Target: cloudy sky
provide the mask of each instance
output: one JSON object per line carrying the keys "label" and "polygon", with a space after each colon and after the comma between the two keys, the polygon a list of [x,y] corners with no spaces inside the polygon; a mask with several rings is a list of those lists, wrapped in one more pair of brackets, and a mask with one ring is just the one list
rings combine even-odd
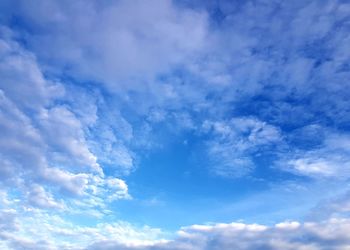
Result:
{"label": "cloudy sky", "polygon": [[247,0],[4,0],[0,0],[0,248],[18,250],[270,250],[350,250],[350,70],[350,3],[345,0]]}

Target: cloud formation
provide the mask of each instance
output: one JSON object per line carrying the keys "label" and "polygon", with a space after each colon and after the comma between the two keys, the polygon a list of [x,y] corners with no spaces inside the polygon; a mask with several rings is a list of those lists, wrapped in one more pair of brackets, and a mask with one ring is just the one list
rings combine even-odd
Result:
{"label": "cloud formation", "polygon": [[[350,4],[342,0],[282,1],[260,0],[238,1],[137,0],[133,1],[3,0],[0,7],[0,249],[167,249],[171,250],[254,249],[349,249],[349,215],[350,139],[349,81],[350,77]],[[285,202],[285,188],[297,193],[286,210],[277,205]],[[187,218],[200,224],[181,228],[176,237],[170,232]],[[235,223],[203,223],[211,220],[231,222],[237,218],[253,221],[266,216],[255,224]],[[294,204],[301,204],[309,209],[314,220],[306,219]],[[266,221],[275,221],[283,215],[296,220],[270,225]],[[274,202],[256,200],[260,195]],[[236,214],[230,213],[231,209],[242,212]]]}
{"label": "cloud formation", "polygon": [[149,245],[139,246],[127,246],[111,241],[96,243],[88,248],[89,250],[116,249],[130,250],[134,249],[145,250],[161,249],[182,250],[213,250],[220,249],[224,250],[233,249],[251,250],[258,249],[267,249],[271,250],[284,249],[308,249],[312,250],[331,249],[348,249],[350,241],[348,233],[350,223],[348,219],[339,219],[336,218],[317,223],[311,222],[300,223],[295,221],[289,221],[280,223],[270,226],[255,224],[233,223],[229,224],[201,225],[194,225],[184,228],[178,232],[179,235],[177,239],[164,243],[157,243]]}
{"label": "cloud formation", "polygon": [[[24,22],[30,20],[29,28],[34,28],[39,32],[35,35],[29,34],[29,46],[36,51],[39,57],[48,60],[53,60],[59,67],[69,64],[69,73],[86,79],[102,81],[113,89],[128,88],[133,88],[132,78],[144,82],[140,85],[133,86],[137,88],[148,82],[144,80],[154,78],[158,73],[169,70],[171,66],[182,62],[201,49],[205,40],[206,32],[206,13],[177,7],[173,2],[168,0],[164,1],[152,0],[146,4],[142,1],[136,1],[132,3],[128,1],[119,1],[114,3],[94,1],[87,3],[83,1],[77,1],[73,4],[69,1],[62,2],[58,1],[37,1],[35,5],[29,4],[25,1],[17,1],[19,8],[14,14],[20,15]],[[50,8],[50,14],[46,11]],[[63,53],[55,53],[59,50]]]}
{"label": "cloud formation", "polygon": [[[127,192],[127,185],[123,180],[110,177],[105,179],[103,171],[100,165],[97,161],[97,157],[92,151],[88,141],[88,128],[93,125],[94,121],[89,122],[79,119],[79,112],[74,113],[74,107],[70,106],[65,96],[65,86],[59,82],[54,82],[46,79],[39,66],[34,55],[23,48],[9,37],[5,36],[1,41],[2,60],[0,64],[1,73],[4,77],[0,87],[0,105],[1,135],[0,152],[2,165],[1,170],[1,178],[4,189],[13,188],[27,199],[27,205],[47,209],[67,209],[67,203],[59,196],[80,196],[93,198],[106,192],[116,192],[110,196],[109,200],[130,198]],[[95,189],[102,190],[95,194]]]}

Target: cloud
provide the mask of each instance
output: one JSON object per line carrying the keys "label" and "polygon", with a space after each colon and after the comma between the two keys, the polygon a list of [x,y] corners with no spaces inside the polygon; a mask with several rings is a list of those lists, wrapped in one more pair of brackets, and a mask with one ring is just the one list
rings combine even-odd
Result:
{"label": "cloud", "polygon": [[73,174],[69,172],[65,171],[55,168],[45,168],[42,173],[40,173],[43,179],[57,185],[65,191],[69,192],[70,193],[78,195],[82,195],[88,183],[88,174],[82,174],[84,173],[77,174]]}
{"label": "cloud", "polygon": [[55,154],[53,157],[60,159],[58,152],[63,152],[63,161],[67,160],[67,155],[69,158],[69,164],[87,166],[91,167],[94,171],[101,172],[101,168],[97,162],[97,157],[90,152],[85,137],[82,124],[77,118],[67,107],[57,106],[46,110],[41,113],[39,118],[40,122],[40,128],[46,138],[45,139],[48,144],[52,147]]}
{"label": "cloud", "polygon": [[[51,1],[41,4],[42,8],[35,8],[23,1],[17,2],[21,8],[11,14],[28,24],[21,27],[28,33],[25,39],[30,49],[34,51],[41,62],[45,62],[45,66],[73,76],[78,80],[87,79],[92,82],[93,78],[98,86],[100,80],[111,89],[118,89],[121,99],[139,113],[148,113],[147,109],[158,108],[162,110],[183,108],[215,117],[228,119],[227,114],[233,110],[238,113],[244,111],[243,102],[249,103],[248,112],[262,120],[280,126],[303,126],[311,122],[325,123],[328,117],[346,127],[348,102],[345,93],[339,91],[345,87],[349,72],[340,69],[346,67],[347,36],[346,15],[348,10],[347,5],[340,1],[330,0],[322,3],[315,1],[308,2],[296,1],[292,3],[258,1],[243,3],[222,3],[212,4],[222,16],[218,25],[216,16],[211,15],[211,9],[205,11],[194,4],[190,6],[173,1],[152,1],[146,7],[141,1],[131,4],[125,0],[114,3],[86,2],[66,3]],[[54,15],[47,15],[45,8],[49,8]],[[320,111],[325,119],[318,120]],[[36,30],[35,36],[31,34],[30,30]],[[55,53],[62,50],[66,53]],[[84,13],[89,13],[88,19]]]}
{"label": "cloud", "polygon": [[[0,119],[1,123],[0,144],[1,168],[1,185],[4,190],[13,189],[20,196],[24,206],[30,206],[44,209],[73,210],[77,207],[68,200],[80,196],[89,197],[93,199],[98,199],[100,206],[105,202],[120,199],[129,199],[127,185],[122,179],[105,178],[102,168],[97,161],[98,157],[93,152],[90,143],[89,130],[98,121],[98,116],[90,118],[81,114],[82,105],[96,110],[95,96],[85,98],[82,104],[69,105],[72,97],[70,92],[66,99],[66,89],[63,83],[50,81],[45,77],[34,55],[22,47],[10,37],[4,36],[1,40],[0,52],[2,56],[0,62],[0,72],[4,77],[0,87]],[[110,185],[109,190],[95,196],[90,190],[93,185],[102,185],[105,191],[107,182],[112,182],[116,185]],[[122,158],[117,156],[109,162],[113,163]],[[96,177],[101,178],[100,183],[95,184]],[[123,140],[118,145],[124,147]],[[63,202],[62,197],[69,198]],[[126,149],[125,157],[128,157]],[[131,161],[129,168],[133,166]],[[104,195],[108,197],[100,197]]]}
{"label": "cloud", "polygon": [[[16,219],[16,211],[12,209],[9,209],[5,210],[1,210],[0,213],[0,228],[1,232],[14,231],[15,231],[19,228],[18,227]],[[1,234],[0,237],[1,239]]]}
{"label": "cloud", "polygon": [[102,177],[96,176],[92,176],[87,187],[87,191],[96,196],[97,197],[103,198],[107,201],[110,202],[121,199],[131,199],[131,197],[129,193],[128,192],[128,186],[124,180],[118,178],[112,177],[100,178]]}
{"label": "cloud", "polygon": [[106,185],[108,189],[108,190],[111,194],[107,196],[109,198],[107,199],[114,200],[124,198],[131,198],[129,194],[128,193],[128,188],[127,184],[123,180],[116,178],[109,178],[105,180]]}
{"label": "cloud", "polygon": [[[187,1],[153,0],[146,3],[142,1],[41,1],[2,1],[0,19],[5,26],[0,26],[0,174],[1,190],[12,192],[1,197],[4,209],[1,215],[9,217],[8,222],[0,220],[1,236],[12,248],[27,249],[73,249],[91,244],[91,249],[320,249],[346,249],[350,239],[341,233],[349,231],[347,218],[316,222],[284,222],[273,226],[241,223],[200,225],[183,228],[175,241],[158,241],[160,231],[146,226],[140,230],[127,223],[102,223],[91,227],[71,224],[60,216],[63,210],[67,216],[80,215],[101,219],[114,219],[111,203],[121,199],[131,199],[128,186],[122,177],[135,171],[141,153],[163,143],[171,131],[203,143],[209,160],[209,170],[216,175],[235,178],[249,175],[270,155],[279,159],[271,172],[284,176],[283,171],[294,174],[289,176],[307,176],[316,180],[333,179],[344,181],[349,177],[349,98],[347,90],[349,86],[349,4],[339,0],[311,1],[222,1],[198,6]],[[345,199],[330,209],[348,211]]]}
{"label": "cloud", "polygon": [[245,249],[249,250],[258,249],[267,249],[271,250],[276,249],[318,249],[346,249],[350,242],[350,239],[347,232],[350,226],[349,219],[334,218],[324,221],[315,223],[311,222],[300,223],[295,221],[288,221],[277,224],[273,226],[268,226],[256,224],[233,223],[227,224],[201,225],[195,225],[181,229],[178,233],[179,235],[177,239],[164,243],[156,243],[152,245],[130,246],[114,243],[111,241],[96,243],[88,248],[89,250],[108,249],[127,249],[152,250],[160,249],[183,250],[212,250],[219,249],[223,250],[230,249]]}
{"label": "cloud", "polygon": [[[188,9],[184,9],[177,6],[171,1],[163,1],[153,0],[146,4],[142,0],[131,3],[127,1],[120,1],[112,3],[93,1],[88,2],[80,1],[73,3],[69,1],[62,2],[52,1],[47,2],[37,1],[36,5],[43,7],[37,8],[23,0],[16,3],[21,7],[12,15],[18,15],[25,20],[30,22],[29,26],[24,28],[35,28],[39,32],[34,36],[28,34],[29,47],[36,52],[38,56],[48,62],[52,60],[56,66],[69,65],[69,73],[84,79],[93,79],[104,82],[113,89],[128,88],[133,88],[131,79],[143,80],[149,77],[153,78],[156,74],[169,70],[171,66],[183,61],[201,49],[205,40],[206,32],[206,13]],[[47,9],[51,10],[51,15],[47,15]],[[63,53],[57,53],[53,51],[60,51]],[[137,84],[136,88],[143,86]],[[89,13],[88,18],[85,13]]]}
{"label": "cloud", "polygon": [[314,178],[334,178],[345,179],[349,177],[350,165],[349,153],[350,147],[350,139],[348,135],[325,130],[324,128],[325,136],[315,149],[314,147],[308,150],[297,150],[293,153],[285,154],[277,165],[283,170],[292,172],[298,175],[306,176]]}
{"label": "cloud", "polygon": [[28,191],[28,203],[34,206],[34,207],[45,208],[53,208],[62,209],[63,205],[62,204],[55,201],[51,194],[46,191],[45,191],[43,187],[36,184],[34,184]]}
{"label": "cloud", "polygon": [[[10,164],[20,166],[24,165],[23,167],[28,171],[40,168],[45,160],[41,152],[41,148],[44,147],[39,131],[33,126],[30,119],[20,110],[16,106],[11,100],[6,97],[3,91],[0,91],[1,113],[1,128],[3,132],[1,135],[1,141],[0,145],[2,158],[7,163],[3,164],[9,166]],[[10,168],[11,167],[6,167],[8,174],[14,174]]]}
{"label": "cloud", "polygon": [[254,155],[282,142],[282,136],[278,128],[252,117],[237,117],[227,121],[206,121],[203,125],[203,132],[212,134],[213,139],[209,140],[207,144],[209,157],[212,159],[213,163],[212,171],[216,174],[221,176],[236,177],[244,176],[245,175],[252,171],[255,165],[253,157]]}
{"label": "cloud", "polygon": [[0,74],[2,78],[0,85],[1,90],[6,93],[7,97],[10,99],[20,107],[33,110],[37,110],[51,103],[53,99],[62,96],[64,92],[64,90],[61,85],[53,81],[50,81],[45,78],[37,62],[34,54],[22,48],[18,43],[13,41],[12,35],[6,35],[6,33],[11,33],[13,32],[4,26],[0,26],[0,32],[1,36],[0,43],[0,53],[1,57],[0,64]]}
{"label": "cloud", "polygon": [[117,220],[112,223],[107,223],[101,222],[95,225],[87,226],[73,224],[61,214],[57,214],[53,215],[41,209],[28,209],[24,210],[20,207],[16,207],[16,210],[4,210],[0,212],[6,219],[0,221],[0,239],[6,244],[4,249],[65,249],[69,250],[86,249],[86,247],[94,242],[112,239],[116,240],[121,244],[133,244],[137,245],[150,244],[156,241],[163,233],[160,229],[143,226],[138,227],[126,222]]}
{"label": "cloud", "polygon": [[[151,250],[163,249],[180,250],[249,249],[318,249],[332,249],[336,250],[346,249],[350,242],[348,233],[350,222],[347,218],[335,217],[316,222],[312,221],[301,222],[295,221],[284,221],[274,225],[250,224],[240,222],[226,223],[199,224],[181,228],[177,233],[177,238],[170,240],[163,240],[164,233],[158,229],[145,226],[137,228],[127,222],[101,223],[94,227],[74,225],[58,216],[52,216],[43,212],[34,210],[26,212],[26,215],[14,214],[14,219],[16,223],[16,228],[10,227],[7,233],[2,232],[1,237],[14,249],[82,249],[96,250],[100,249]],[[26,228],[31,227],[29,236]],[[69,241],[73,238],[74,242]]]}
{"label": "cloud", "polygon": [[[209,5],[221,14],[220,23],[210,9],[205,11],[194,4],[183,4],[173,1],[152,1],[145,6],[140,0],[132,4],[126,1],[111,3],[91,1],[87,4],[81,1],[75,3],[50,1],[44,4],[38,1],[39,8],[34,8],[24,1],[18,1],[19,9],[7,12],[20,19],[24,23],[22,29],[27,31],[26,42],[29,47],[47,67],[71,75],[80,80],[84,79],[101,81],[110,88],[122,90],[120,98],[126,100],[140,112],[150,106],[161,106],[166,109],[170,106],[183,107],[190,109],[207,110],[209,106],[213,115],[225,116],[232,109],[240,111],[241,103],[247,101],[253,107],[251,112],[262,120],[290,126],[299,126],[316,119],[319,112],[345,126],[347,119],[347,99],[345,94],[340,90],[344,88],[349,72],[345,70],[348,42],[346,19],[348,12],[347,4],[340,1],[330,0],[321,3],[317,1],[267,2],[262,0],[244,3],[218,3]],[[338,112],[333,112],[327,102],[331,102]],[[45,8],[51,9],[52,15],[47,15]],[[34,36],[30,30],[37,30]],[[89,18],[84,14],[89,12]],[[329,96],[338,98],[323,98]]]}
{"label": "cloud", "polygon": [[[42,125],[47,125],[43,119],[38,119],[39,116],[48,111],[44,103],[37,104],[38,98],[34,98],[34,104],[29,103],[32,99],[28,99],[23,108],[21,102],[17,102],[16,98],[20,98],[20,93],[17,92],[15,98],[11,93],[7,88],[0,90],[1,104],[1,125],[3,133],[1,133],[2,141],[0,144],[1,153],[6,165],[12,165],[12,168],[17,168],[19,173],[10,171],[10,167],[6,168],[8,173],[11,173],[13,177],[21,178],[21,175],[25,175],[34,176],[38,173],[44,175],[43,173],[49,169],[48,162],[48,151],[56,145],[52,141],[62,142],[69,150],[72,141],[66,140],[60,141],[65,134],[61,132],[62,128],[54,127],[44,130],[39,127]],[[28,69],[35,68],[35,74],[41,76],[36,78],[40,83],[42,91],[47,90],[42,73],[37,71],[36,62],[30,57],[23,56],[15,59],[20,63],[32,64],[36,67],[26,67],[22,73],[15,70],[6,72],[14,74],[18,78],[22,75],[23,81],[26,75],[30,75],[33,73]],[[73,119],[73,122],[65,124],[64,131],[70,131],[73,133],[83,133],[76,126]],[[13,51],[8,51],[6,57],[9,61],[13,57],[17,57]],[[26,106],[31,106],[33,115],[31,116],[27,115]],[[24,89],[23,96],[22,101],[27,99],[28,94]],[[11,82],[5,80],[4,82],[12,86]],[[17,47],[8,42],[8,46]],[[57,134],[56,140],[53,140]],[[57,121],[57,125],[61,124]],[[61,118],[64,118],[61,114]]]}

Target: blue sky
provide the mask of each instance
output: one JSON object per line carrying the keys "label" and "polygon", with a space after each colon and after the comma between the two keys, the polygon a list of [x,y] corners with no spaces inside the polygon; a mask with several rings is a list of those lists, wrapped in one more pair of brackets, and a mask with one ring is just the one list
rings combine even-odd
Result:
{"label": "blue sky", "polygon": [[348,183],[350,170],[350,3],[340,0],[282,1],[277,0],[221,1],[154,0],[110,1],[0,0],[0,249],[75,249],[169,250],[262,249],[347,249],[350,244],[350,188]]}

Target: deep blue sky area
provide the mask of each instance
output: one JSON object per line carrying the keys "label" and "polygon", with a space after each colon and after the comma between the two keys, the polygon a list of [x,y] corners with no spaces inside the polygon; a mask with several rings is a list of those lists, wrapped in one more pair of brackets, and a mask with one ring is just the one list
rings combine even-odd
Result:
{"label": "deep blue sky area", "polygon": [[214,1],[162,0],[121,0],[115,1],[75,0],[0,0],[0,249],[33,250],[245,250],[265,249],[274,250],[346,250],[350,244],[350,190],[349,185],[350,169],[350,3],[339,0],[284,1],[278,0]]}

